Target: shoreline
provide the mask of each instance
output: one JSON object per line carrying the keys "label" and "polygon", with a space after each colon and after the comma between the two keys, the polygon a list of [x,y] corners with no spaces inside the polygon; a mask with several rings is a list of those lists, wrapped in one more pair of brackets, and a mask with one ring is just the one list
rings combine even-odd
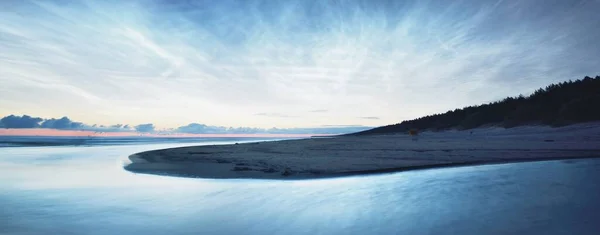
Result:
{"label": "shoreline", "polygon": [[494,165],[500,165],[522,163],[551,162],[554,161],[572,161],[592,159],[600,159],[600,156],[579,156],[578,157],[550,158],[513,159],[512,160],[494,161],[471,162],[465,163],[455,163],[431,165],[426,165],[407,167],[391,168],[387,168],[375,170],[371,170],[351,172],[346,172],[323,175],[306,176],[274,177],[246,178],[242,177],[220,178],[211,178],[192,175],[181,174],[162,172],[137,171],[133,169],[124,169],[137,174],[142,174],[172,177],[207,179],[237,179],[260,180],[303,180],[326,179],[359,176],[370,176],[390,174],[405,172],[449,168],[472,167]]}
{"label": "shoreline", "polygon": [[507,129],[487,128],[464,131],[426,132],[415,138],[403,134],[371,136],[349,136],[329,138],[316,138],[246,143],[242,144],[195,146],[148,151],[134,154],[129,157],[131,164],[124,166],[126,170],[137,173],[211,179],[311,179],[361,175],[380,174],[422,169],[522,162],[596,158],[600,157],[600,125],[581,125],[561,128],[548,128],[532,126],[524,128]]}

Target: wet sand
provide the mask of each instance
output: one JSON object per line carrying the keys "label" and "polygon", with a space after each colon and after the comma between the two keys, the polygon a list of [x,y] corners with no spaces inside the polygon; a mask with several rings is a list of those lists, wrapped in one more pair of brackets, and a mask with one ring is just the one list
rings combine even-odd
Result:
{"label": "wet sand", "polygon": [[130,171],[140,173],[206,178],[301,179],[382,173],[437,167],[531,161],[600,157],[600,125],[593,123],[559,128],[539,127],[535,126],[508,129],[498,128],[483,128],[465,131],[425,132],[415,138],[404,134],[373,136],[354,136],[250,143],[227,145],[195,146],[151,151],[133,154],[129,158],[132,163],[124,168]]}

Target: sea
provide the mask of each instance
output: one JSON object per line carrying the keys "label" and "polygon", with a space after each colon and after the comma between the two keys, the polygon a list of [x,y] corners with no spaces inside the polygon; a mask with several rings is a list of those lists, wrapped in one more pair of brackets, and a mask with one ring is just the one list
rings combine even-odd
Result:
{"label": "sea", "polygon": [[2,137],[0,151],[0,234],[247,234],[600,234],[600,159],[564,160],[433,169],[376,175],[310,180],[202,179],[138,174],[123,169],[129,163],[128,156],[137,152],[182,146],[228,144],[261,141],[274,141],[278,139],[234,138],[199,138],[193,139],[171,138],[112,138],[108,139],[40,138],[12,138]]}

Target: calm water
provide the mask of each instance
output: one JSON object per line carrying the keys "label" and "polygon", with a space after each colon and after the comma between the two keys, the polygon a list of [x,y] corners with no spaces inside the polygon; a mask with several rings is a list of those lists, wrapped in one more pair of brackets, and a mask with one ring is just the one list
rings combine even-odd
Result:
{"label": "calm water", "polygon": [[302,181],[214,180],[191,179],[134,174],[121,169],[128,155],[140,151],[186,145],[181,143],[164,144],[75,147],[69,146],[0,148],[0,234],[533,234],[600,234],[600,160],[559,161],[426,170],[374,176]]}

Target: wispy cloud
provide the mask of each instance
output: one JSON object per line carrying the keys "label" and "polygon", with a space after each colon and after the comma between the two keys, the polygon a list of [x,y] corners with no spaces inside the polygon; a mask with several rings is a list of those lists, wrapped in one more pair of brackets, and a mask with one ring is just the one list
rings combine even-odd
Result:
{"label": "wispy cloud", "polygon": [[315,113],[324,113],[329,112],[329,110],[323,109],[319,109],[315,110],[312,110],[308,112]]}
{"label": "wispy cloud", "polygon": [[257,113],[254,115],[259,116],[269,117],[280,118],[295,118],[299,117],[299,116],[283,114],[281,113]]}
{"label": "wispy cloud", "polygon": [[[360,0],[336,1],[210,1],[200,5],[192,1],[113,1],[88,0],[66,4],[62,1],[24,1],[0,1],[0,94],[0,115],[34,112],[49,116],[66,115],[90,123],[152,123],[162,127],[176,127],[200,118],[215,125],[269,126],[276,125],[310,126],[335,122],[349,123],[364,115],[379,117],[381,124],[396,123],[404,119],[527,92],[551,82],[599,74],[600,52],[599,1],[549,1],[539,0],[507,1],[490,0],[434,1],[364,1]],[[294,114],[301,110],[314,110],[316,106],[337,108],[327,113],[328,118],[299,119],[292,123],[285,120],[284,115],[254,115],[267,109],[266,114]]]}
{"label": "wispy cloud", "polygon": [[369,116],[367,117],[359,117],[360,119],[375,120],[379,120],[380,118],[379,117]]}
{"label": "wispy cloud", "polygon": [[259,128],[237,127],[212,126],[198,123],[192,123],[178,128],[173,132],[193,134],[342,134],[362,131],[372,128],[365,126],[339,126],[300,128]]}

